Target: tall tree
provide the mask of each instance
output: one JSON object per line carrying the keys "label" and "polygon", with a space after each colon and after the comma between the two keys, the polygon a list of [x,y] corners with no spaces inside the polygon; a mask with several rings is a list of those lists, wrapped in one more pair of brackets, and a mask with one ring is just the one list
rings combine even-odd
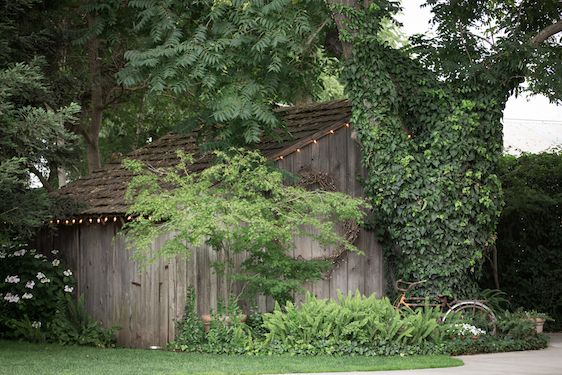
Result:
{"label": "tall tree", "polygon": [[132,23],[128,14],[129,10],[123,2],[118,0],[106,1],[85,0],[78,2],[64,2],[59,5],[56,14],[58,18],[55,26],[66,42],[61,44],[61,49],[57,63],[63,73],[79,86],[71,88],[71,95],[77,95],[83,108],[77,130],[86,143],[88,172],[101,168],[102,162],[100,151],[100,137],[105,113],[125,100],[127,94],[123,86],[117,82],[115,75],[124,65],[123,55],[126,49],[131,47],[131,37]]}
{"label": "tall tree", "polygon": [[396,278],[432,279],[429,288],[440,293],[459,295],[474,291],[475,279],[486,249],[494,244],[497,218],[501,208],[501,189],[495,170],[501,150],[501,116],[509,94],[519,90],[525,78],[531,91],[545,94],[554,101],[560,101],[562,91],[560,38],[562,5],[558,0],[526,1],[465,0],[461,1],[428,0],[438,32],[434,38],[416,38],[411,46],[399,50],[380,39],[381,32],[399,9],[399,2],[390,0],[269,1],[225,0],[201,0],[192,2],[148,0],[129,2],[138,12],[138,28],[150,30],[151,39],[145,47],[127,53],[128,66],[120,75],[126,85],[145,83],[156,91],[168,90],[189,95],[200,105],[200,121],[220,141],[252,143],[279,125],[271,110],[278,103],[296,103],[305,91],[309,97],[322,71],[324,57],[335,56],[342,63],[347,93],[353,104],[353,126],[357,129],[368,174],[363,187],[374,203],[377,225],[385,242],[388,264]]}
{"label": "tall tree", "polygon": [[123,1],[99,1],[91,0],[49,2],[44,0],[19,0],[7,3],[0,12],[0,27],[4,32],[0,38],[3,48],[0,57],[4,58],[0,65],[12,62],[31,62],[35,56],[44,56],[43,73],[53,95],[49,98],[49,105],[56,107],[72,101],[79,103],[82,108],[79,125],[68,128],[81,136],[84,142],[87,165],[90,172],[101,167],[100,138],[105,113],[115,108],[127,98],[127,92],[117,81],[115,75],[124,65],[123,55],[125,50],[134,46],[134,39],[131,34],[133,23],[128,14],[130,10]]}
{"label": "tall tree", "polygon": [[62,166],[70,159],[75,143],[75,137],[65,129],[64,125],[74,122],[80,109],[75,103],[56,110],[44,106],[45,99],[50,93],[47,87],[40,68],[36,65],[17,64],[10,68],[0,70],[0,224],[0,244],[4,244],[17,240],[26,240],[52,213],[50,201],[46,195],[44,189],[31,188],[30,173],[38,177],[47,189],[52,188],[42,171],[49,168],[48,160]]}

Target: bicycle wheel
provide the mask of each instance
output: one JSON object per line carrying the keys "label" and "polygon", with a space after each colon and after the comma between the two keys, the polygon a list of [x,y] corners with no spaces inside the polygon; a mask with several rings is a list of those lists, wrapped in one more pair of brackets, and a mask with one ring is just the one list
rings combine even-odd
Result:
{"label": "bicycle wheel", "polygon": [[454,303],[444,316],[443,321],[458,319],[460,323],[467,323],[485,331],[487,334],[496,335],[496,319],[495,315],[491,309],[483,303],[479,301],[472,301],[458,301]]}

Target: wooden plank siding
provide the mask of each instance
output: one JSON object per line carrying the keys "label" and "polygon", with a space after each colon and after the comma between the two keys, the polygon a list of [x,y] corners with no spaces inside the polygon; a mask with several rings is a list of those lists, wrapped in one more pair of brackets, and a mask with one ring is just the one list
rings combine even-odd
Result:
{"label": "wooden plank siding", "polygon": [[[115,325],[122,327],[118,334],[118,344],[129,347],[163,346],[175,336],[176,322],[182,317],[187,288],[193,287],[197,295],[198,314],[207,314],[217,309],[217,304],[240,291],[241,285],[237,283],[230,284],[225,275],[217,274],[211,267],[212,262],[224,259],[226,255],[204,246],[192,249],[190,255],[163,259],[142,267],[133,259],[131,251],[126,248],[124,238],[118,234],[120,223],[59,226],[56,232],[43,230],[37,241],[37,247],[42,251],[60,249],[66,262],[76,277],[78,294],[84,295],[87,310],[107,327]],[[358,179],[363,173],[360,162],[359,147],[351,138],[351,128],[343,128],[330,135],[319,139],[317,143],[308,145],[278,161],[279,167],[297,175],[305,169],[328,173],[334,180],[337,190],[356,196],[362,196],[362,190]],[[347,254],[326,279],[305,285],[306,289],[321,298],[336,297],[338,290],[345,294],[357,290],[366,295],[375,293],[379,296],[383,294],[383,271],[382,251],[372,233],[361,229],[356,244],[366,255]],[[293,257],[301,256],[306,259],[326,255],[334,249],[324,249],[310,239],[297,238]],[[273,301],[269,298],[260,297],[256,302],[261,311],[273,309]],[[152,251],[156,251],[174,234],[164,234],[153,243]],[[244,257],[237,253],[232,262],[239,267]],[[301,301],[303,296],[296,296],[297,301]]]}

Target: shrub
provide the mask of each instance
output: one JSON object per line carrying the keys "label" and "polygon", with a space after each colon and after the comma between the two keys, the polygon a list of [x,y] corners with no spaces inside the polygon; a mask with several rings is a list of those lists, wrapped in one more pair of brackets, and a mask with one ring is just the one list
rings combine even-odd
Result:
{"label": "shrub", "polygon": [[60,259],[56,258],[58,254],[57,249],[52,251],[49,258],[23,246],[5,247],[0,250],[0,316],[0,336],[6,338],[23,339],[28,341],[37,342],[49,341],[64,344],[72,344],[102,346],[113,345],[115,328],[107,330],[89,316],[84,307],[83,299],[76,300],[73,295],[75,283],[71,270],[65,268]]}
{"label": "shrub", "polygon": [[14,321],[24,322],[29,321],[38,329],[45,329],[47,323],[51,321],[60,303],[64,299],[64,295],[72,293],[74,289],[74,281],[71,271],[64,268],[60,260],[56,256],[59,251],[53,250],[51,258],[22,246],[8,248],[4,247],[0,251],[0,326],[6,337],[11,337],[15,338],[24,336],[25,329]]}
{"label": "shrub", "polygon": [[119,327],[114,326],[110,329],[103,328],[101,324],[90,317],[85,308],[83,295],[78,300],[68,295],[61,302],[57,312],[48,327],[51,340],[64,345],[84,345],[100,347],[109,347],[114,345],[115,341],[115,334]]}
{"label": "shrub", "polygon": [[288,302],[283,310],[278,304],[274,312],[264,315],[264,326],[268,331],[265,336],[265,347],[269,346],[275,352],[287,352],[295,354],[358,354],[369,355],[400,353],[405,351],[411,354],[421,354],[427,350],[436,350],[444,336],[442,328],[438,323],[439,313],[437,309],[430,308],[414,311],[397,311],[387,298],[378,299],[374,296],[366,297],[357,292],[344,298],[340,293],[337,301],[318,299],[308,293],[304,303],[299,308]]}
{"label": "shrub", "polygon": [[204,329],[203,324],[197,315],[196,304],[196,295],[193,287],[188,287],[186,294],[186,300],[183,318],[177,323],[176,337],[174,342],[170,343],[171,348],[179,349],[183,346],[186,347],[192,347],[200,345],[204,339]]}
{"label": "shrub", "polygon": [[217,313],[212,315],[212,320],[206,338],[205,352],[214,353],[241,354],[251,350],[253,346],[253,340],[251,330],[246,324],[241,321],[241,312],[235,300],[231,300],[227,306],[219,306]]}
{"label": "shrub", "polygon": [[476,339],[466,339],[456,338],[445,343],[444,351],[448,354],[453,355],[463,355],[485,353],[490,353],[514,351],[534,350],[546,348],[548,344],[548,338],[545,334],[527,336],[526,338],[515,338],[504,336],[495,336],[487,335],[481,336]]}
{"label": "shrub", "polygon": [[186,302],[183,319],[178,323],[175,340],[169,344],[169,349],[192,352],[220,353],[229,354],[241,354],[251,350],[253,343],[253,337],[252,330],[240,320],[241,313],[236,300],[230,300],[228,304],[220,304],[216,313],[212,314],[212,317],[208,332],[205,333],[203,323],[197,314],[196,303],[196,297],[193,288],[189,288],[187,292]]}
{"label": "shrub", "polygon": [[562,183],[562,154],[554,153],[526,154],[519,157],[507,156],[502,159],[498,174],[501,180],[505,199],[505,205],[498,225],[497,242],[497,262],[499,285],[494,285],[493,274],[493,267],[488,266],[481,284],[486,287],[499,287],[507,293],[514,308],[534,309],[545,312],[555,319],[545,325],[545,329],[556,330],[562,328],[562,288],[556,287],[562,284],[562,251],[562,232],[559,227],[562,217],[562,196],[560,187]]}

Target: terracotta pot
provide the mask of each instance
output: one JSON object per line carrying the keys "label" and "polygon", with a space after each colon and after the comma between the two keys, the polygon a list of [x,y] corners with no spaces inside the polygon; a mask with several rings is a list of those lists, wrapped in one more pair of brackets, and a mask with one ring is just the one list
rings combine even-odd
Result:
{"label": "terracotta pot", "polygon": [[[203,321],[205,332],[208,332],[209,330],[212,319],[211,315],[206,314],[201,316],[202,321]],[[230,316],[226,315],[225,316],[221,316],[220,315],[219,320],[227,324],[228,325],[231,321]],[[238,316],[238,320],[243,323],[245,323],[247,319],[247,315],[243,314],[239,314]]]}
{"label": "terracotta pot", "polygon": [[529,318],[529,320],[533,322],[535,325],[536,331],[537,333],[541,333],[543,332],[543,328],[545,321],[545,319],[541,318]]}

